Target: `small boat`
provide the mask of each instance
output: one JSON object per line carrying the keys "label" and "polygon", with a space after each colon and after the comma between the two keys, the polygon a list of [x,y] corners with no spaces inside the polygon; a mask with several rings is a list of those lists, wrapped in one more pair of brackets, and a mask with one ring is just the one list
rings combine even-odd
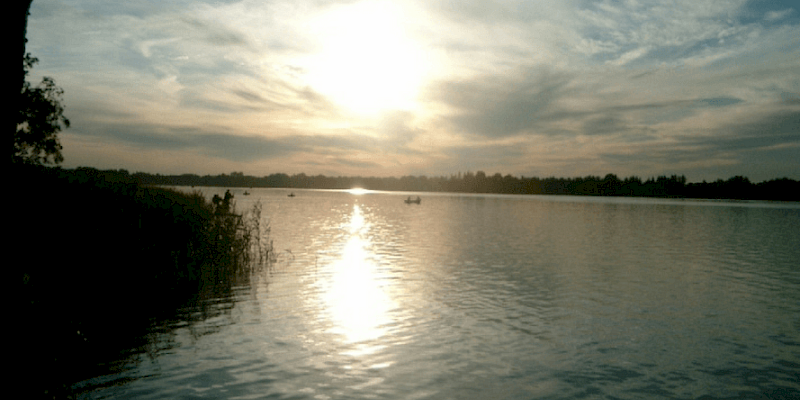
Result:
{"label": "small boat", "polygon": [[295,197],[295,194],[293,193],[291,193],[287,196],[290,197]]}
{"label": "small boat", "polygon": [[249,195],[251,194],[247,191],[246,191],[242,194],[245,195]]}
{"label": "small boat", "polygon": [[412,200],[410,197],[403,201],[407,204],[421,204],[421,199],[422,198],[418,197]]}

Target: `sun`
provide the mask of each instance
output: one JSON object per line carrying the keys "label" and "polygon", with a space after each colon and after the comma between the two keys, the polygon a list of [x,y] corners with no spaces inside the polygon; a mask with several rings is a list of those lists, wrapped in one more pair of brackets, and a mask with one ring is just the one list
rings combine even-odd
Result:
{"label": "sun", "polygon": [[362,195],[370,192],[369,190],[358,187],[354,188],[352,188],[346,191],[349,193],[355,195]]}
{"label": "sun", "polygon": [[308,82],[313,89],[329,98],[335,103],[355,113],[368,114],[388,110],[413,110],[427,68],[425,55],[408,30],[408,15],[397,5],[387,1],[366,1],[335,8],[312,21],[321,50],[307,60]]}

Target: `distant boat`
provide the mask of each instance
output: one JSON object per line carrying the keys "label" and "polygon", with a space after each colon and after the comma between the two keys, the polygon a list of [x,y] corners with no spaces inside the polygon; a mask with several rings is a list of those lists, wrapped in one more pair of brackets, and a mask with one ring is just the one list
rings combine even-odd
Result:
{"label": "distant boat", "polygon": [[242,194],[245,195],[249,195],[251,194],[247,191],[246,191]]}
{"label": "distant boat", "polygon": [[295,194],[293,193],[291,193],[287,196],[290,197],[295,197]]}
{"label": "distant boat", "polygon": [[418,197],[412,200],[409,196],[409,198],[403,201],[407,204],[421,204],[421,199],[422,198]]}

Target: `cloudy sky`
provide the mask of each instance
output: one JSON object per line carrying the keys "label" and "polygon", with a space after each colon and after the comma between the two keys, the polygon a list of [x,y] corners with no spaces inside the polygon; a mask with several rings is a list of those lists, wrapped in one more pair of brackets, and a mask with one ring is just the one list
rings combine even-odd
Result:
{"label": "cloudy sky", "polygon": [[34,0],[28,26],[28,51],[40,59],[31,77],[52,76],[65,90],[66,114],[73,126],[61,134],[66,167],[125,168],[132,172],[220,174],[238,170],[256,177],[278,172],[354,176],[448,175],[467,171],[532,176],[637,175],[643,177],[684,173],[690,182],[745,175],[755,182],[784,176],[800,180],[800,9],[795,1],[737,0],[566,0],[562,1],[396,0],[331,1],[323,0],[156,0],[123,2],[98,0]]}

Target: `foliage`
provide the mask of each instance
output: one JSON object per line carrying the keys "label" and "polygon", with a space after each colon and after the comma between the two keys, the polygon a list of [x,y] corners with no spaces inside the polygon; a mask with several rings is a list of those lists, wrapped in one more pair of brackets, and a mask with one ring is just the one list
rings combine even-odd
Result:
{"label": "foliage", "polygon": [[[34,87],[25,79],[20,95],[18,120],[14,140],[14,152],[12,157],[13,163],[38,164],[58,164],[63,161],[62,148],[57,136],[60,131],[70,126],[70,121],[63,115],[64,109],[62,103],[63,89],[57,86],[52,78],[44,77],[39,85]],[[23,67],[25,78],[38,60],[27,53],[23,60]]]}
{"label": "foliage", "polygon": [[145,346],[140,341],[152,323],[166,319],[188,304],[202,304],[206,299],[230,296],[234,287],[245,284],[271,260],[271,246],[258,244],[268,243],[259,206],[251,212],[241,214],[236,211],[233,195],[217,196],[210,202],[199,192],[188,193],[157,187],[139,185],[124,171],[101,171],[91,168],[65,169],[33,165],[14,164],[11,169],[12,186],[26,195],[25,212],[11,213],[11,226],[14,230],[8,247],[21,257],[9,265],[8,272],[14,276],[11,295],[15,342],[32,344],[19,349],[18,364],[31,375],[31,390],[45,387],[45,382],[66,384],[103,373],[102,366],[119,359],[120,351]]}

